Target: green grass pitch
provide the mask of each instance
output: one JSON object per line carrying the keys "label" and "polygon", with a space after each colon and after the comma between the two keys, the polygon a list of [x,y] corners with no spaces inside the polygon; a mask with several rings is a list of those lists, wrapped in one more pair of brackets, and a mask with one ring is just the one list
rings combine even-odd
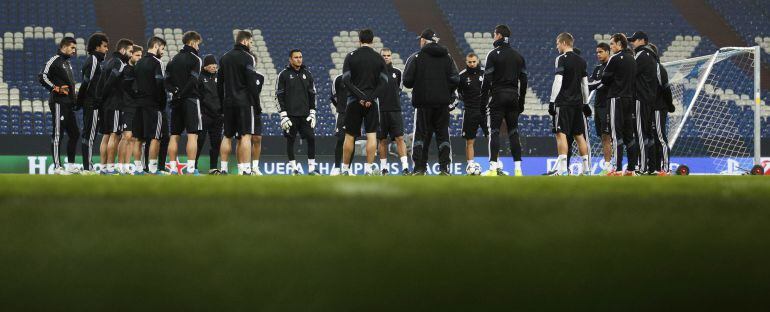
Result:
{"label": "green grass pitch", "polygon": [[770,304],[770,180],[763,177],[527,177],[523,178],[447,177],[84,177],[1,175],[0,180],[0,311],[89,311],[242,311],[663,311],[738,311],[765,310]]}

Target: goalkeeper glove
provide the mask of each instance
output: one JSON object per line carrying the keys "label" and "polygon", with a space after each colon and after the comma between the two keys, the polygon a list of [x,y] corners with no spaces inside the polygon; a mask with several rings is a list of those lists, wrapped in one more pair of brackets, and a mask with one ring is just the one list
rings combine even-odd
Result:
{"label": "goalkeeper glove", "polygon": [[279,113],[279,114],[281,118],[280,125],[282,129],[284,132],[288,132],[291,127],[292,127],[292,123],[290,119],[285,111],[283,111]]}
{"label": "goalkeeper glove", "polygon": [[548,111],[549,115],[554,116],[556,115],[555,103],[551,102],[552,103],[549,103]]}
{"label": "goalkeeper glove", "polygon": [[586,118],[590,118],[592,115],[592,111],[591,107],[587,104],[584,104],[582,108],[582,110]]}
{"label": "goalkeeper glove", "polygon": [[310,111],[310,115],[308,116],[306,120],[310,122],[310,126],[314,129],[316,125],[316,113],[315,109],[311,109]]}

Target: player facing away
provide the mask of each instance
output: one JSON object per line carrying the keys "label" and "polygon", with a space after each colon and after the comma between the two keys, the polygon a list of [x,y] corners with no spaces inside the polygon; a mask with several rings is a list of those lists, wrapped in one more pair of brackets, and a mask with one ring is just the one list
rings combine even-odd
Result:
{"label": "player facing away", "polygon": [[[658,89],[656,99],[652,107],[653,113],[651,123],[653,141],[654,141],[651,151],[650,162],[649,167],[651,172],[656,175],[670,175],[669,154],[670,152],[668,144],[667,131],[667,124],[668,114],[675,111],[672,92],[669,82],[668,73],[664,66],[658,62]],[[653,44],[648,44],[656,55],[658,54],[658,48]]]}
{"label": "player facing away", "polygon": [[628,39],[630,44],[634,49],[636,65],[635,93],[635,97],[637,109],[636,128],[636,135],[637,141],[640,147],[640,158],[639,167],[636,173],[643,174],[652,174],[653,172],[649,167],[654,140],[653,129],[653,108],[657,99],[659,84],[659,59],[658,54],[649,46],[649,39],[646,33],[639,31],[636,32]]}
{"label": "player facing away", "polygon": [[[143,166],[141,154],[141,146],[136,138],[143,135],[141,120],[137,118],[137,107],[133,91],[133,87],[136,81],[134,67],[138,61],[142,56],[143,48],[137,45],[133,45],[130,52],[130,57],[123,71],[123,78],[121,84],[121,88],[123,95],[123,106],[121,110],[120,122],[122,134],[118,149],[118,161],[122,164],[123,174],[143,175]],[[132,155],[134,156],[134,163],[135,167],[132,172],[129,167]]]}
{"label": "player facing away", "polygon": [[[76,40],[71,37],[63,37],[59,43],[57,54],[50,58],[39,75],[39,82],[50,92],[49,101],[49,107],[52,114],[53,131],[52,136],[52,153],[54,164],[54,174],[65,175],[80,173],[75,166],[76,149],[80,133],[74,111],[77,110],[75,98],[75,81],[69,59],[76,55]],[[65,130],[68,136],[67,149],[67,163],[66,168],[62,166],[60,154],[60,139]]]}
{"label": "player facing away", "polygon": [[120,39],[117,43],[111,58],[107,59],[103,64],[103,71],[98,84],[97,96],[101,104],[99,123],[101,127],[102,139],[100,147],[100,157],[103,168],[101,174],[108,175],[120,174],[122,168],[115,166],[115,159],[117,155],[121,132],[120,117],[120,110],[123,106],[124,94],[122,90],[123,71],[130,57],[130,51],[133,46],[133,41],[126,39]]}
{"label": "player facing away", "polygon": [[93,166],[93,151],[94,143],[98,130],[99,111],[96,94],[98,82],[101,76],[101,66],[109,49],[109,40],[106,34],[100,33],[93,33],[88,41],[87,50],[88,56],[81,70],[82,80],[77,97],[77,106],[83,108],[83,123],[81,143],[83,166],[83,174],[95,174]]}
{"label": "player facing away", "polygon": [[378,99],[379,109],[380,126],[378,132],[380,164],[381,174],[386,175],[390,173],[387,163],[389,141],[388,138],[396,143],[397,151],[401,165],[401,174],[406,176],[410,174],[404,139],[403,118],[400,98],[402,89],[402,71],[393,67],[392,60],[392,51],[388,48],[383,48],[380,53],[386,64],[388,79],[387,87]]}
{"label": "player facing away", "polygon": [[557,142],[558,160],[558,170],[551,175],[569,175],[568,169],[567,154],[570,147],[567,138],[569,136],[574,138],[582,159],[582,175],[590,175],[590,160],[585,136],[586,122],[584,112],[590,115],[590,108],[588,104],[589,94],[586,62],[573,51],[574,37],[568,33],[560,33],[556,39],[557,50],[562,54],[555,60],[555,76],[552,88],[552,93],[549,105],[549,112],[554,118]]}
{"label": "player facing away", "polygon": [[342,175],[350,175],[350,165],[354,148],[355,138],[361,134],[361,127],[363,122],[366,135],[366,154],[365,175],[372,175],[373,165],[377,147],[377,132],[379,124],[378,104],[377,100],[385,90],[389,81],[387,67],[384,60],[372,47],[374,36],[373,30],[368,29],[359,30],[359,41],[360,47],[347,55],[344,61],[342,79],[348,92],[347,106],[345,120],[345,140],[343,148],[343,154]]}
{"label": "player facing away", "polygon": [[218,161],[223,134],[223,115],[221,103],[218,96],[216,74],[217,76],[218,65],[215,56],[210,54],[203,57],[203,68],[200,79],[200,93],[203,127],[203,131],[198,134],[198,149],[196,161],[196,166],[200,165],[197,158],[199,158],[207,136],[208,136],[210,144],[209,155],[210,159],[209,174],[219,175],[221,173],[218,167]]}
{"label": "player facing away", "polygon": [[203,42],[200,34],[194,31],[184,33],[182,39],[184,46],[179,53],[175,55],[167,65],[165,84],[166,90],[172,94],[171,107],[171,133],[168,150],[172,175],[179,174],[177,167],[178,143],[182,133],[186,132],[187,142],[186,146],[187,158],[186,174],[198,175],[196,168],[196,162],[198,149],[197,144],[198,133],[203,130],[199,87],[203,61],[198,55],[199,45]]}
{"label": "player facing away", "polygon": [[295,142],[298,134],[307,143],[308,169],[308,175],[318,175],[315,158],[315,137],[314,130],[316,123],[316,91],[314,81],[311,73],[303,63],[303,54],[301,50],[295,49],[289,52],[289,64],[278,76],[276,90],[276,95],[281,110],[279,114],[281,118],[280,124],[286,139],[286,149],[289,162],[289,172],[293,175],[300,175],[295,155]]}
{"label": "player facing away", "polygon": [[231,149],[231,138],[239,136],[236,152],[238,164],[238,175],[261,175],[258,164],[261,150],[262,127],[260,96],[265,77],[256,71],[256,58],[250,51],[252,43],[252,33],[247,31],[239,31],[236,35],[234,47],[220,58],[219,70],[217,72],[217,86],[219,98],[223,108],[224,118],[224,136],[220,148],[220,174],[227,174],[229,153]]}
{"label": "player facing away", "polygon": [[428,150],[434,133],[436,137],[439,160],[439,175],[450,176],[449,167],[451,160],[451,145],[449,139],[449,113],[454,107],[456,89],[460,81],[460,77],[456,67],[447,49],[438,44],[439,38],[433,30],[425,29],[418,38],[421,49],[408,58],[404,75],[404,86],[414,89],[412,101],[415,110],[413,147],[414,175],[425,175],[427,171]]}
{"label": "player facing away", "polygon": [[484,68],[480,68],[478,56],[472,52],[466,56],[466,69],[460,72],[460,82],[458,86],[458,92],[459,98],[464,104],[462,128],[462,136],[466,140],[465,151],[467,163],[469,168],[475,163],[474,150],[475,140],[479,127],[486,138],[490,135],[486,120],[487,116],[486,109],[488,95],[481,92]]}
{"label": "player facing away", "polygon": [[136,83],[135,92],[137,108],[142,114],[143,129],[144,135],[143,142],[149,145],[147,156],[149,173],[155,175],[166,171],[159,170],[158,158],[160,149],[160,141],[164,133],[164,119],[167,98],[164,87],[165,71],[164,65],[160,59],[163,55],[167,43],[161,38],[157,37],[153,37],[149,39],[147,46],[147,53],[139,60],[134,68]]}
{"label": "player facing away", "polygon": [[589,91],[594,92],[595,96],[594,115],[595,128],[597,135],[601,138],[601,142],[604,162],[601,165],[601,171],[598,175],[607,175],[612,167],[612,142],[610,133],[610,129],[607,112],[607,87],[601,83],[601,78],[610,55],[610,48],[609,44],[602,42],[597,45],[595,50],[598,63],[595,67],[589,79]]}
{"label": "player facing away", "polygon": [[330,176],[336,176],[340,174],[343,154],[343,148],[345,140],[345,129],[344,129],[348,95],[347,88],[346,90],[342,77],[342,73],[335,78],[331,91],[330,101],[335,108],[337,113],[336,118],[336,123],[335,132],[336,142],[334,154],[334,166],[331,172]]}
{"label": "player facing away", "polygon": [[521,163],[521,147],[518,130],[518,118],[524,109],[524,104],[527,87],[527,72],[524,58],[514,49],[510,45],[511,30],[507,25],[497,25],[494,31],[494,49],[487,55],[482,88],[482,93],[489,94],[490,98],[487,107],[487,121],[490,129],[489,146],[490,168],[484,175],[491,176],[505,175],[502,164],[498,159],[500,148],[500,130],[504,120],[506,124],[511,150],[515,165],[514,172],[516,176],[522,176]]}
{"label": "player facing away", "polygon": [[613,54],[608,61],[602,76],[602,84],[607,87],[608,112],[607,113],[610,126],[610,133],[614,147],[613,151],[616,167],[608,175],[622,175],[623,146],[625,146],[628,161],[627,166],[629,175],[636,175],[635,171],[639,160],[639,145],[635,137],[636,130],[637,106],[634,100],[634,91],[636,72],[636,64],[633,53],[628,48],[628,42],[625,34],[617,33],[611,36],[610,47]]}

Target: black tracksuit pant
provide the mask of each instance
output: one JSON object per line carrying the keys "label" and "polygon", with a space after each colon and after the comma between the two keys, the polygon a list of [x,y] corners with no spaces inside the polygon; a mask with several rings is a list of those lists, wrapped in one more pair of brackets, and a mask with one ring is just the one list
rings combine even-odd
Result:
{"label": "black tracksuit pant", "polygon": [[99,109],[95,108],[83,108],[83,127],[81,139],[82,159],[84,170],[93,170],[93,152],[97,137],[100,133],[98,125],[99,119]]}
{"label": "black tracksuit pant", "polygon": [[62,104],[54,101],[49,103],[49,107],[52,114],[52,121],[53,129],[51,145],[53,160],[56,168],[62,167],[60,154],[61,140],[62,135],[66,132],[68,137],[66,153],[68,163],[74,163],[75,159],[78,140],[80,136],[80,131],[78,127],[74,112],[71,104]]}
{"label": "black tracksuit pant", "polygon": [[414,167],[415,171],[427,171],[428,150],[433,136],[435,134],[437,143],[439,159],[440,170],[449,170],[449,166],[451,161],[451,147],[449,139],[449,110],[447,105],[442,107],[423,107],[415,109],[415,117],[414,121],[415,125],[413,146],[412,148]]}
{"label": "black tracksuit pant", "polygon": [[203,131],[199,132],[197,140],[198,151],[196,155],[196,169],[198,169],[199,164],[198,160],[206,140],[207,135],[210,143],[209,157],[210,155],[210,169],[214,169],[218,168],[218,159],[220,147],[223,136],[223,117],[221,116],[213,117],[206,114],[202,115]]}
{"label": "black tracksuit pant", "polygon": [[611,130],[612,141],[615,148],[613,157],[616,162],[616,171],[622,171],[623,147],[625,145],[628,163],[627,169],[630,171],[639,170],[640,150],[640,146],[644,145],[640,118],[641,106],[638,102],[630,98],[611,98],[609,102],[607,114]]}

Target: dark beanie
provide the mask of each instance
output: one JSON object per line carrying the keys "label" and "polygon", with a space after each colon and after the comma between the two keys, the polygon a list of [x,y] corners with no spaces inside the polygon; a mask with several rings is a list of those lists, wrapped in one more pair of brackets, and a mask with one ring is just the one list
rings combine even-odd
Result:
{"label": "dark beanie", "polygon": [[204,56],[203,65],[203,67],[214,64],[218,64],[217,63],[215,56],[211,54]]}

